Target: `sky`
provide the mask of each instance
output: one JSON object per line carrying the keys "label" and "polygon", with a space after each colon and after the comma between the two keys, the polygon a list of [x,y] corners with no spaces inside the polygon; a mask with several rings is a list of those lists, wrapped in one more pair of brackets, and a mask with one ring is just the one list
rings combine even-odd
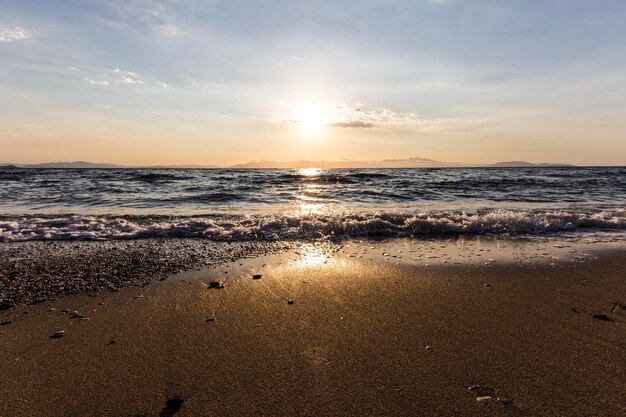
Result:
{"label": "sky", "polygon": [[3,0],[0,4],[0,162],[26,163],[81,160],[137,165],[164,164],[226,164],[256,160],[373,160],[421,157],[451,162],[484,163],[513,160],[591,165],[626,165],[626,2],[619,0],[526,0],[251,1],[233,0],[75,0],[55,1]]}

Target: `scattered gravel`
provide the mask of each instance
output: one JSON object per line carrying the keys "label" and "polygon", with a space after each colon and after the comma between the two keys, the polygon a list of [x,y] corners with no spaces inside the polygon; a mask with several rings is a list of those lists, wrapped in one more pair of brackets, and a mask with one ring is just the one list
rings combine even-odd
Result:
{"label": "scattered gravel", "polygon": [[234,243],[216,242],[199,239],[148,239],[131,241],[81,242],[34,242],[0,243],[0,310],[21,304],[43,302],[63,295],[102,290],[116,291],[125,286],[144,286],[154,279],[164,279],[174,273],[232,262],[242,258],[275,253],[289,249],[294,244],[287,242],[238,242]]}

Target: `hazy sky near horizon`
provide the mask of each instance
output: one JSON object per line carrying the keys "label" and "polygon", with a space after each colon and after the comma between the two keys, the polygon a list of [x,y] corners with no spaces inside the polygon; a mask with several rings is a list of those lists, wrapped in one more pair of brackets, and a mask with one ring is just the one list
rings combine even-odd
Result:
{"label": "hazy sky near horizon", "polygon": [[250,160],[339,159],[372,160],[418,156],[440,160],[475,163],[514,160],[616,165],[626,165],[626,2],[577,0],[515,1],[496,0],[284,1],[157,0],[57,1],[3,0],[0,4],[0,162],[30,163],[57,160],[83,160],[129,164],[223,164]]}

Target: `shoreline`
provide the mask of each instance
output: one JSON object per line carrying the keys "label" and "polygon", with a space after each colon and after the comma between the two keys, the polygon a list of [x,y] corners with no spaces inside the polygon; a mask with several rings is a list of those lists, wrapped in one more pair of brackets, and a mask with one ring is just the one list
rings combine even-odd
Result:
{"label": "shoreline", "polygon": [[[0,312],[0,319],[14,321],[0,327],[0,373],[0,415],[25,416],[51,415],[184,416],[291,415],[486,415],[526,416],[590,415],[619,416],[626,411],[625,365],[626,282],[623,244],[576,246],[569,242],[430,241],[348,241],[339,247],[314,243],[178,274],[145,286],[128,286],[119,291],[78,294]],[[180,410],[167,409],[166,401],[181,397]],[[220,281],[224,289],[208,289],[209,282]],[[606,314],[610,322],[594,318],[593,314]],[[49,338],[63,329],[63,337]]]}
{"label": "shoreline", "polygon": [[[497,261],[491,255],[498,258],[500,262],[547,262],[561,265],[571,261],[581,263],[594,258],[590,252],[625,249],[625,241],[585,241],[580,238],[530,237],[515,237],[496,235],[459,235],[450,237],[414,238],[357,238],[336,240],[300,240],[219,242],[196,238],[184,238],[93,241],[32,241],[0,243],[0,311],[28,304],[38,304],[81,293],[116,292],[127,286],[145,286],[156,280],[164,280],[176,273],[213,267],[244,259],[306,248],[319,248],[314,251],[345,252],[346,256],[431,266],[438,263],[490,265]],[[396,248],[393,254],[386,247]],[[360,250],[349,248],[361,246]]]}

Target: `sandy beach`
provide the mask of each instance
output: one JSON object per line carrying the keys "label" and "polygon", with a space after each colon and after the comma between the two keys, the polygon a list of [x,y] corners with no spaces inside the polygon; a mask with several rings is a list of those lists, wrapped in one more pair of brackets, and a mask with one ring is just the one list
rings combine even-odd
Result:
{"label": "sandy beach", "polygon": [[2,0],[0,8],[0,417],[626,417],[626,70],[626,1],[314,1],[133,0],[47,1]]}
{"label": "sandy beach", "polygon": [[[626,411],[626,309],[626,283],[623,245],[582,247],[550,243],[482,244],[386,241],[349,243],[336,247],[305,244],[296,249],[182,273],[141,286],[124,287],[120,291],[80,293],[37,304],[19,306],[0,312],[0,374],[0,416],[417,416],[622,416]],[[218,281],[224,288],[211,288],[211,281]]]}

